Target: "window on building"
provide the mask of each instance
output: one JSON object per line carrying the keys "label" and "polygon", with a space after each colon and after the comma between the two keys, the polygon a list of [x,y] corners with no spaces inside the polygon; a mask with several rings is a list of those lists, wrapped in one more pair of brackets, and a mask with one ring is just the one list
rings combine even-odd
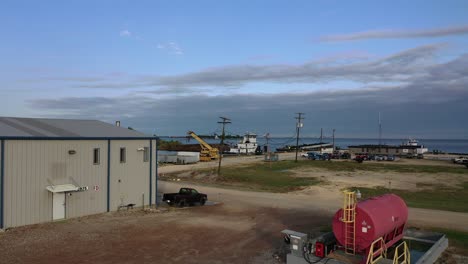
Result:
{"label": "window on building", "polygon": [[396,153],[399,153],[399,149],[397,147],[396,149]]}
{"label": "window on building", "polygon": [[126,148],[120,148],[120,163],[125,163],[126,161]]}
{"label": "window on building", "polygon": [[144,162],[148,162],[149,160],[149,156],[150,152],[149,154],[149,149],[148,147],[144,147],[143,160]]}
{"label": "window on building", "polygon": [[364,148],[362,148],[362,152],[364,152]]}
{"label": "window on building", "polygon": [[387,146],[386,151],[387,154],[389,152],[389,148]]}
{"label": "window on building", "polygon": [[100,163],[100,149],[98,148],[94,148],[93,151],[93,164],[95,165],[99,165]]}

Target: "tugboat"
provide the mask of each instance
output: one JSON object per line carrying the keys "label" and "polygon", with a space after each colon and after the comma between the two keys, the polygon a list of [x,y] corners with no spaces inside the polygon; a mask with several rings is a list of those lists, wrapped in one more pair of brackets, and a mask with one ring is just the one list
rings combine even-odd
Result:
{"label": "tugboat", "polygon": [[261,154],[261,149],[259,145],[258,147],[257,140],[257,135],[253,133],[246,133],[243,137],[243,139],[236,144],[236,146],[230,148],[227,152],[227,154],[243,154],[247,155],[254,154]]}
{"label": "tugboat", "polygon": [[403,142],[400,146],[403,150],[403,152],[408,152],[409,149],[414,149],[415,151],[416,149],[415,154],[423,154],[428,152],[428,148],[423,145],[420,145],[418,141],[419,140],[409,138],[406,142]]}

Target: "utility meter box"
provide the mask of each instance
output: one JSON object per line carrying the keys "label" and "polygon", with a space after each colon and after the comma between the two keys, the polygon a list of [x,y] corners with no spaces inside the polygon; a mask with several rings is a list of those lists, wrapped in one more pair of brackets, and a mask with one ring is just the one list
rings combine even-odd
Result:
{"label": "utility meter box", "polygon": [[290,230],[283,230],[282,233],[286,235],[285,236],[284,238],[286,243],[289,243],[290,249],[292,254],[299,257],[302,257],[305,243],[307,242],[308,236],[307,234],[302,233]]}

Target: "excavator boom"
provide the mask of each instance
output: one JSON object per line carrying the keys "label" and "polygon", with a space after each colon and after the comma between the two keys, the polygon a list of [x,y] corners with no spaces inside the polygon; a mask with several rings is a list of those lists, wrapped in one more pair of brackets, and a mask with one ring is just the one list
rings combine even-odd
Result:
{"label": "excavator boom", "polygon": [[201,138],[194,132],[192,131],[188,131],[188,134],[198,141],[201,146],[202,149],[200,153],[200,161],[210,161],[214,159],[218,159],[219,157],[219,150],[216,148],[214,148]]}

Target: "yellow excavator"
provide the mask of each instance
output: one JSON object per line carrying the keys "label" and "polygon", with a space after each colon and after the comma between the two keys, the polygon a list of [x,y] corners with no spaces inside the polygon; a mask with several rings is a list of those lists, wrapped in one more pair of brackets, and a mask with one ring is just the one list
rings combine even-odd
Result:
{"label": "yellow excavator", "polygon": [[194,139],[198,141],[201,147],[200,156],[200,161],[209,161],[214,160],[219,158],[219,150],[216,148],[211,147],[211,146],[197,135],[192,131],[188,131],[188,135],[192,136]]}

